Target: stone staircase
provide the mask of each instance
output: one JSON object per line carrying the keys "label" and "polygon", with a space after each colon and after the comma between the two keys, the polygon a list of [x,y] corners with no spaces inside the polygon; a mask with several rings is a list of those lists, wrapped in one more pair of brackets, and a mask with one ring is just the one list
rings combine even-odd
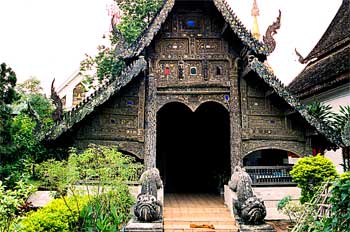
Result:
{"label": "stone staircase", "polygon": [[[166,194],[164,201],[164,232],[194,232],[199,231],[212,232],[216,231],[221,232],[234,232],[238,231],[238,228],[233,217],[225,206],[222,197],[216,195],[204,194]],[[204,228],[190,228],[190,224],[201,225],[213,225],[216,229]]]}

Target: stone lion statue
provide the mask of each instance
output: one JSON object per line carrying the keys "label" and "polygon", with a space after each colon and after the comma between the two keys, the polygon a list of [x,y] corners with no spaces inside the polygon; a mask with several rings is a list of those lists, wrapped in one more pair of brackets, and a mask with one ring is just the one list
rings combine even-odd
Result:
{"label": "stone lion statue", "polygon": [[244,224],[248,224],[253,225],[262,224],[264,219],[266,215],[266,208],[263,201],[255,196],[252,189],[251,184],[252,186],[252,181],[249,175],[244,169],[239,166],[234,167],[234,172],[228,184],[232,191],[236,192],[237,196],[237,200],[234,200],[233,204],[234,210],[243,221]]}
{"label": "stone lion statue", "polygon": [[161,202],[157,198],[157,190],[163,186],[162,180],[161,180],[158,169],[154,168],[150,168],[144,172],[141,176],[140,180],[141,186],[141,192],[137,198],[137,202],[134,208],[134,213],[139,221],[150,222],[158,220],[162,217],[162,206]]}

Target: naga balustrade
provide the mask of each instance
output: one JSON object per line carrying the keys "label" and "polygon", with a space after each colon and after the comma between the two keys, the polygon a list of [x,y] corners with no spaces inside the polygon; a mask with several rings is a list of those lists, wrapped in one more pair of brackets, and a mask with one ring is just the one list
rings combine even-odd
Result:
{"label": "naga balustrade", "polygon": [[292,178],[289,173],[292,169],[292,165],[285,165],[281,166],[245,166],[246,171],[250,176],[251,177],[253,186],[270,185],[296,185],[293,181],[292,183]]}

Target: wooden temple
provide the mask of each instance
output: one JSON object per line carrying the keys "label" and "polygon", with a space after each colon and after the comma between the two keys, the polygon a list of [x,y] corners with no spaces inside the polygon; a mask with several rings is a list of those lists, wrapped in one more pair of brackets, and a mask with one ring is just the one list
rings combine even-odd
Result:
{"label": "wooden temple", "polygon": [[99,89],[68,112],[64,113],[62,117],[45,136],[48,143],[53,146],[66,148],[72,146],[83,148],[90,144],[115,145],[123,152],[136,157],[148,167],[157,167],[160,171],[167,192],[171,192],[184,190],[193,191],[212,191],[225,175],[229,177],[235,164],[250,167],[274,167],[283,177],[284,169],[288,164],[288,158],[311,155],[313,147],[331,148],[336,147],[340,140],[339,135],[333,133],[332,129],[318,121],[308,113],[304,105],[298,101],[264,63],[268,55],[274,50],[275,44],[273,37],[280,25],[281,14],[276,12],[277,19],[268,29],[262,41],[257,40],[244,26],[225,0],[204,0],[200,1],[166,0],[158,13],[135,43],[118,47],[115,54],[123,57],[127,64],[121,75],[104,83]]}

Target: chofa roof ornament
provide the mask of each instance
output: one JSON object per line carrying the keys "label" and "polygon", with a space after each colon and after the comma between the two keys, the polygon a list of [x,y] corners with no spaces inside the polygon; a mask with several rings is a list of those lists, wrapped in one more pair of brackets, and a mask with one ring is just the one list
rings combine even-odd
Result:
{"label": "chofa roof ornament", "polygon": [[298,59],[299,63],[304,64],[308,63],[307,62],[307,60],[298,52],[296,48],[295,47],[295,52],[298,57]]}
{"label": "chofa roof ornament", "polygon": [[276,33],[277,35],[277,30],[280,29],[281,23],[281,12],[279,9],[279,14],[275,22],[271,23],[273,24],[269,26],[266,31],[265,36],[263,36],[263,41],[268,48],[268,52],[271,53],[275,50],[276,44],[276,42],[274,38],[273,37]]}

